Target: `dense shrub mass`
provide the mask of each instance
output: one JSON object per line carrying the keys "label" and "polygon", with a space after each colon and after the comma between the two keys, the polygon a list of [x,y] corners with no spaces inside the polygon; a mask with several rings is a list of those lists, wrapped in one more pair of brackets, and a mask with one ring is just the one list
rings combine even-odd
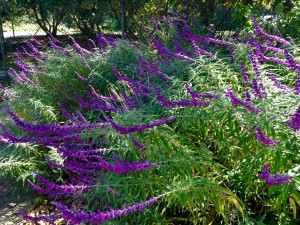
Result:
{"label": "dense shrub mass", "polygon": [[[19,71],[11,69],[11,74],[15,79],[15,84],[10,88],[2,87],[3,99],[7,101],[6,111],[14,124],[0,124],[2,131],[0,140],[8,145],[2,156],[2,160],[10,160],[11,164],[2,170],[10,169],[22,174],[34,168],[35,180],[27,180],[40,195],[46,195],[60,213],[33,217],[23,213],[24,218],[33,221],[45,220],[55,225],[55,220],[62,218],[72,224],[239,224],[297,224],[300,204],[299,154],[300,104],[300,79],[299,46],[291,40],[265,32],[252,17],[253,31],[239,35],[233,40],[222,40],[211,37],[201,36],[184,20],[165,18],[161,20],[152,20],[155,29],[152,37],[153,45],[147,47],[139,44],[116,41],[99,35],[97,40],[90,40],[92,50],[83,49],[72,37],[73,46],[64,46],[56,38],[49,36],[50,51],[40,51],[45,47],[33,38],[15,58]],[[7,156],[14,145],[14,155]],[[18,159],[25,163],[14,164]]]}

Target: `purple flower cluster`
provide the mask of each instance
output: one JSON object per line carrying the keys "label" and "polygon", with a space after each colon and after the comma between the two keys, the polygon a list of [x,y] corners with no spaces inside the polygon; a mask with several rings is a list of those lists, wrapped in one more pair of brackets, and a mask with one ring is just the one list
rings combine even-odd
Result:
{"label": "purple flower cluster", "polygon": [[270,75],[269,78],[273,83],[274,86],[278,88],[284,93],[286,93],[290,91],[290,90],[287,86],[280,83],[280,81],[278,81],[274,73],[270,70],[269,71]]}
{"label": "purple flower cluster", "polygon": [[202,97],[204,96],[197,96],[196,93],[193,92],[194,95],[192,100],[188,100],[170,101],[165,99],[162,95],[160,91],[156,86],[157,85],[152,84],[153,87],[157,96],[157,100],[162,103],[162,106],[165,107],[172,107],[170,108],[177,107],[186,107],[191,106],[195,107],[200,106],[206,106],[210,104],[210,102],[203,102],[196,99],[197,98]]}
{"label": "purple flower cluster", "polygon": [[300,67],[297,71],[297,76],[295,84],[295,88],[294,92],[297,96],[298,95],[300,94]]}
{"label": "purple flower cluster", "polygon": [[97,224],[102,223],[106,221],[132,213],[139,211],[143,211],[147,208],[146,207],[150,206],[155,203],[159,199],[157,196],[146,201],[139,203],[135,203],[130,206],[123,207],[122,209],[110,209],[110,211],[105,211],[103,212],[99,210],[95,213],[88,214],[84,212],[80,211],[76,213],[76,212],[71,211],[68,207],[57,202],[52,202],[52,204],[56,206],[61,212],[63,216],[64,219],[74,224],[78,224],[83,222],[86,223]]}
{"label": "purple flower cluster", "polygon": [[141,152],[143,152],[147,150],[147,148],[143,145],[138,142],[132,135],[129,135],[129,136],[133,143],[139,150]]}
{"label": "purple flower cluster", "polygon": [[263,168],[264,169],[262,173],[258,175],[258,177],[264,179],[267,185],[270,186],[275,186],[276,184],[280,184],[284,186],[288,183],[291,183],[291,179],[294,177],[288,175],[282,174],[278,174],[276,173],[273,177],[270,173],[269,171],[269,167],[266,163],[265,165],[264,163]]}
{"label": "purple flower cluster", "polygon": [[187,61],[194,61],[194,59],[187,56],[182,53],[175,53],[171,52],[168,48],[157,40],[156,37],[152,36],[152,41],[154,44],[155,48],[158,52],[160,55],[164,56],[168,56],[175,59],[183,59]]}
{"label": "purple flower cluster", "polygon": [[300,128],[300,104],[299,106],[296,113],[292,115],[290,115],[291,119],[291,121],[287,121],[286,124],[291,127],[294,131],[295,132],[297,132]]}
{"label": "purple flower cluster", "polygon": [[270,138],[265,137],[262,132],[260,127],[258,127],[256,133],[255,132],[254,136],[257,137],[259,142],[263,142],[266,146],[274,146],[281,143],[279,142],[281,141],[276,141]]}
{"label": "purple flower cluster", "polygon": [[252,102],[251,97],[248,90],[245,90],[245,94],[246,100],[245,98],[246,102],[251,102],[251,100]]}
{"label": "purple flower cluster", "polygon": [[28,214],[22,211],[19,212],[22,214],[24,220],[30,220],[31,222],[38,223],[40,221],[44,221],[49,222],[50,225],[54,225],[56,224],[55,221],[59,219],[63,218],[63,214],[57,214],[47,215],[37,216],[35,217],[27,215]]}
{"label": "purple flower cluster", "polygon": [[[146,78],[154,76],[152,75],[158,76],[167,81],[170,81],[171,79],[168,75],[160,70],[159,70],[158,66],[154,63],[153,63],[149,65],[144,61],[142,59],[140,56],[137,56],[139,63],[141,76],[142,75]],[[148,72],[147,77],[145,73],[145,72]]]}
{"label": "purple flower cluster", "polygon": [[97,39],[99,46],[100,44],[100,49],[104,50],[106,46],[114,47],[115,45],[114,41],[118,38],[117,37],[110,35],[106,35],[104,36],[103,34],[99,33],[97,35]]}
{"label": "purple flower cluster", "polygon": [[231,99],[232,106],[233,105],[240,105],[242,106],[251,112],[255,112],[258,113],[262,111],[258,108],[254,106],[247,102],[245,102],[237,98],[234,93],[232,89],[227,89],[229,90],[225,92],[225,94],[226,96]]}
{"label": "purple flower cluster", "polygon": [[217,99],[220,97],[218,96],[213,94],[207,93],[202,93],[204,94],[194,92],[191,87],[186,83],[188,82],[185,82],[185,86],[187,90],[187,91],[192,99],[195,100],[201,98]]}
{"label": "purple flower cluster", "polygon": [[216,59],[217,57],[213,54],[200,48],[199,45],[197,45],[196,41],[192,39],[188,39],[194,48],[195,50],[195,54],[198,55],[207,55],[212,59]]}
{"label": "purple flower cluster", "polygon": [[254,17],[250,17],[251,20],[255,28],[255,30],[253,31],[257,32],[255,33],[261,37],[263,37],[271,41],[276,41],[284,45],[290,45],[290,42],[289,42],[282,38],[274,35],[270,35],[264,32],[260,27],[258,23]]}
{"label": "purple flower cluster", "polygon": [[83,106],[88,109],[95,109],[108,112],[119,112],[124,111],[124,108],[116,107],[112,105],[107,105],[107,102],[103,100],[99,102],[100,101],[95,101],[95,99],[93,99],[90,95],[89,101],[90,99],[90,102],[86,102],[81,96],[75,93],[76,96],[78,100],[80,105]]}
{"label": "purple flower cluster", "polygon": [[96,92],[96,91],[92,85],[89,85],[89,87],[90,87],[92,91],[91,93],[98,99],[103,101],[116,102],[122,103],[123,101],[114,93],[113,92],[111,97],[103,96]]}
{"label": "purple flower cluster", "polygon": [[74,49],[80,54],[83,55],[85,54],[89,55],[93,54],[89,51],[81,47],[75,40],[72,36],[69,37],[72,41]]}
{"label": "purple flower cluster", "polygon": [[243,62],[241,60],[240,62],[240,68],[241,66],[242,75],[244,79],[247,83],[250,83],[249,75],[248,75],[245,67]]}
{"label": "purple flower cluster", "polygon": [[77,76],[80,80],[85,82],[86,80],[87,82],[87,78],[82,77],[78,72],[75,72]]}
{"label": "purple flower cluster", "polygon": [[288,65],[288,67],[292,69],[293,70],[295,70],[300,69],[300,67],[297,63],[293,58],[293,57],[289,52],[287,48],[284,48],[284,54],[286,58]]}
{"label": "purple flower cluster", "polygon": [[[22,47],[24,54],[28,57],[40,63],[41,63],[45,62],[40,58],[43,58],[41,51],[39,54],[34,54],[30,53],[25,49],[27,48]],[[16,55],[18,60],[22,62],[23,60],[22,56],[20,56],[20,53],[16,53],[18,54]]]}
{"label": "purple flower cluster", "polygon": [[[259,67],[256,56],[253,54],[253,52],[249,55],[249,59],[252,65],[255,75],[256,75],[257,79],[260,79],[261,81],[261,75],[259,69]],[[250,52],[252,51],[250,48]]]}
{"label": "purple flower cluster", "polygon": [[121,126],[116,123],[110,118],[106,116],[105,117],[106,121],[110,123],[116,130],[119,133],[123,135],[135,132],[142,132],[147,129],[153,128],[167,123],[171,123],[175,121],[176,117],[175,116],[168,118],[163,118],[159,120],[154,121],[147,124],[138,125],[126,128],[126,127]]}
{"label": "purple flower cluster", "polygon": [[86,124],[88,123],[82,124],[77,124],[67,125],[69,124],[61,125],[32,125],[32,124],[21,121],[13,112],[7,109],[5,109],[6,111],[11,117],[15,123],[16,126],[22,127],[24,132],[29,132],[34,133],[38,135],[47,133],[48,134],[68,134],[80,131],[86,130],[90,130],[97,127],[101,127],[101,128],[109,126],[109,123],[100,123]]}
{"label": "purple flower cluster", "polygon": [[73,53],[71,51],[66,48],[61,47],[57,45],[53,42],[53,39],[49,38],[49,42],[50,46],[54,49],[62,52],[70,56],[73,56]]}
{"label": "purple flower cluster", "polygon": [[254,96],[261,99],[265,97],[263,96],[267,93],[264,91],[264,87],[262,83],[260,83],[258,84],[256,79],[254,78],[253,78],[251,87],[253,91]]}

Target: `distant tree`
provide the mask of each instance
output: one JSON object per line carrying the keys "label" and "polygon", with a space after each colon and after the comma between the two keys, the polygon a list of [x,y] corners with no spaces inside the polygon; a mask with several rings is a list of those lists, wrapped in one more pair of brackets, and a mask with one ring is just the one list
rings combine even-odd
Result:
{"label": "distant tree", "polygon": [[18,0],[17,2],[19,7],[22,7],[26,12],[26,14],[30,17],[28,18],[33,18],[35,21],[44,32],[49,31],[52,35],[57,35],[57,32],[58,26],[62,21],[66,14],[65,13],[65,1],[63,0]]}
{"label": "distant tree", "polygon": [[9,19],[12,13],[13,7],[13,3],[12,1],[4,0],[0,0],[0,17],[4,20],[5,20]]}
{"label": "distant tree", "polygon": [[83,34],[88,35],[93,35],[97,32],[101,32],[103,26],[105,22],[105,19],[107,19],[111,13],[109,11],[109,6],[110,0],[86,0],[84,1],[74,0],[72,1],[65,1],[65,7],[67,16],[74,22],[76,26]]}

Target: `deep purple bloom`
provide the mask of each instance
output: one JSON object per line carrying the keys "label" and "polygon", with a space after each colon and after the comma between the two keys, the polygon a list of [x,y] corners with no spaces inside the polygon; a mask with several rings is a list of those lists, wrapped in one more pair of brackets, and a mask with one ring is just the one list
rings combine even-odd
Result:
{"label": "deep purple bloom", "polygon": [[19,61],[16,61],[16,65],[25,73],[32,74],[40,74],[45,75],[45,74],[44,72],[28,69],[33,67],[35,66],[28,66]]}
{"label": "deep purple bloom", "polygon": [[193,59],[187,56],[180,53],[174,53],[169,50],[165,45],[159,42],[156,38],[157,37],[152,36],[152,40],[154,44],[155,49],[159,52],[159,54],[171,57],[175,59],[183,59],[189,61],[193,61]]}
{"label": "deep purple bloom", "polygon": [[87,69],[88,68],[90,71],[91,69],[91,68],[88,63],[85,57],[81,55],[81,59]]}
{"label": "deep purple bloom", "polygon": [[117,132],[124,135],[127,134],[135,132],[142,132],[147,129],[153,128],[164,124],[174,122],[176,118],[175,116],[173,117],[167,118],[163,118],[159,120],[154,121],[147,124],[136,125],[131,127],[124,127],[117,124],[110,118],[106,116],[105,117],[106,121],[110,123],[115,128]]}
{"label": "deep purple bloom", "polygon": [[33,44],[28,41],[26,41],[27,46],[29,47],[32,52],[38,54],[36,55],[41,55],[41,53]]}
{"label": "deep purple bloom", "polygon": [[205,55],[209,56],[212,59],[216,59],[217,57],[211,53],[204,50],[199,47],[194,39],[188,39],[188,40],[192,45],[195,49],[195,53],[198,55]]}
{"label": "deep purple bloom", "polygon": [[275,40],[276,41],[282,44],[286,45],[290,45],[290,43],[284,39],[280,37],[278,37],[274,35],[270,35],[266,33],[262,30],[257,22],[254,17],[250,17],[251,20],[255,28],[255,30],[254,30],[256,34],[260,36],[270,40],[271,41]]}
{"label": "deep purple bloom", "polygon": [[63,218],[63,214],[53,214],[49,215],[35,216],[37,217],[30,216],[26,213],[22,211],[19,212],[22,214],[24,220],[28,220],[32,222],[36,223],[40,221],[44,221],[48,222],[52,225],[55,225],[56,224],[55,221],[56,220]]}
{"label": "deep purple bloom", "polygon": [[[20,47],[22,48],[25,55],[32,59],[36,60],[38,62],[43,63],[44,61],[38,57],[42,57],[41,53],[39,56],[38,56],[28,52],[24,47]],[[20,56],[18,52],[17,56],[18,60],[22,62],[23,60]]]}
{"label": "deep purple bloom", "polygon": [[289,116],[293,119],[290,121],[285,122],[287,125],[291,127],[294,131],[295,132],[297,132],[300,128],[300,104],[299,106],[296,113],[292,115]]}
{"label": "deep purple bloom", "polygon": [[13,94],[7,89],[5,89],[5,92],[8,97],[14,99],[20,99],[21,97],[22,96],[17,96]]}
{"label": "deep purple bloom", "polygon": [[257,80],[254,78],[253,77],[251,88],[252,86],[253,93],[255,97],[263,99],[261,98],[264,98],[263,94],[264,96],[265,92],[263,92],[260,90],[265,88],[261,85],[263,84],[261,82],[260,85],[258,85]]}
{"label": "deep purple bloom", "polygon": [[258,108],[254,106],[247,102],[245,102],[237,98],[234,93],[231,87],[230,89],[227,89],[229,90],[225,92],[225,95],[231,99],[232,106],[233,105],[240,105],[252,112],[255,112],[258,113],[262,111]]}
{"label": "deep purple bloom", "polygon": [[[186,107],[190,106],[194,107],[199,106],[206,106],[210,104],[210,102],[203,102],[196,99],[196,97],[195,97],[191,100],[186,100],[170,101],[165,99],[162,95],[160,91],[156,86],[157,85],[151,84],[153,87],[157,96],[157,100],[162,103],[162,106],[165,107]],[[196,94],[195,92],[194,94]]]}
{"label": "deep purple bloom", "polygon": [[47,36],[49,36],[49,40],[50,38],[52,42],[61,42],[53,36],[51,32],[47,31],[46,30]]}
{"label": "deep purple bloom", "polygon": [[34,36],[35,35],[31,35],[31,38],[34,43],[39,46],[43,46],[43,44],[38,41]]}
{"label": "deep purple bloom", "polygon": [[274,73],[270,70],[269,71],[270,75],[269,78],[272,82],[274,86],[278,88],[284,93],[286,93],[290,91],[290,90],[287,86],[280,83],[280,81],[278,81]]}
{"label": "deep purple bloom", "polygon": [[79,101],[79,104],[89,109],[97,109],[102,111],[113,112],[119,112],[124,111],[124,108],[122,107],[118,108],[114,106],[110,105],[106,105],[108,104],[104,101],[98,102],[96,101],[92,98],[90,98],[90,103],[86,102],[81,96],[76,93],[75,94]]}
{"label": "deep purple bloom", "polygon": [[237,30],[235,33],[235,38],[238,43],[242,43],[242,41],[239,36],[239,32]]}
{"label": "deep purple bloom", "polygon": [[297,72],[297,76],[295,84],[294,92],[297,96],[298,95],[300,94],[300,68],[298,68]]}
{"label": "deep purple bloom", "polygon": [[234,64],[234,48],[233,50],[232,46],[227,47],[229,48],[230,54],[230,63],[233,64]]}
{"label": "deep purple bloom", "polygon": [[297,70],[298,68],[300,69],[299,65],[297,63],[293,58],[293,57],[289,52],[286,47],[285,49],[284,47],[284,54],[288,63],[288,67],[292,69],[293,70]]}
{"label": "deep purple bloom", "polygon": [[82,77],[78,72],[75,72],[77,76],[80,80],[85,82],[86,80],[87,82],[87,78]]}
{"label": "deep purple bloom", "polygon": [[19,74],[12,68],[11,68],[7,71],[10,73],[16,78],[16,80],[22,83],[24,82],[23,78],[19,76]]}
{"label": "deep purple bloom", "polygon": [[143,152],[147,150],[147,148],[143,145],[138,142],[132,135],[129,135],[129,136],[131,139],[134,145],[138,148],[140,152]]}
{"label": "deep purple bloom", "polygon": [[68,207],[57,202],[52,202],[52,204],[56,206],[58,209],[63,215],[64,219],[72,223],[73,224],[78,224],[83,222],[86,223],[97,224],[102,223],[111,219],[123,216],[127,214],[128,214],[139,211],[143,211],[149,206],[155,203],[159,198],[160,197],[155,197],[140,203],[134,203],[130,206],[125,206],[124,205],[122,209],[110,209],[109,211],[105,211],[103,212],[99,210],[95,213],[91,214],[86,213],[82,211],[76,212],[71,211]]}
{"label": "deep purple bloom", "polygon": [[188,82],[186,82],[184,83],[188,93],[189,93],[190,96],[193,100],[201,98],[217,99],[219,98],[219,96],[209,93],[198,93],[193,91],[191,87],[186,83]]}
{"label": "deep purple bloom", "polygon": [[79,45],[72,36],[70,36],[68,37],[72,40],[74,49],[80,54],[83,55],[88,54],[86,55],[91,55],[91,52],[85,49],[80,46]]}
{"label": "deep purple bloom", "polygon": [[258,79],[261,80],[261,75],[259,69],[259,65],[257,61],[257,59],[251,49],[251,48],[249,49],[251,53],[248,58],[250,59],[248,60],[250,60],[255,74]]}
{"label": "deep purple bloom", "polygon": [[265,137],[262,132],[260,127],[258,127],[256,133],[255,132],[254,136],[257,137],[259,142],[263,142],[266,146],[274,146],[281,143],[279,142],[281,141],[276,141],[270,138]]}
{"label": "deep purple bloom", "polygon": [[102,100],[108,101],[119,102],[119,103],[123,102],[114,92],[111,94],[114,94],[110,97],[103,96],[96,92],[96,91],[92,85],[89,85],[89,86],[92,90],[92,92],[91,92],[97,99]]}
{"label": "deep purple bloom", "polygon": [[247,102],[251,102],[251,100],[252,102],[251,97],[248,90],[245,90],[246,103]]}
{"label": "deep purple bloom", "polygon": [[240,65],[242,73],[242,75],[244,79],[247,83],[250,83],[249,75],[248,74],[245,67],[243,62],[241,61],[240,60]]}
{"label": "deep purple bloom", "polygon": [[50,38],[49,37],[49,42],[50,46],[54,49],[62,52],[70,56],[73,56],[73,53],[71,51],[66,48],[61,47],[55,44],[54,43],[52,39]]}
{"label": "deep purple bloom", "polygon": [[269,171],[269,166],[266,164],[264,164],[263,167],[264,169],[262,173],[260,174],[258,174],[258,178],[260,178],[264,179],[267,185],[270,186],[275,186],[276,184],[280,184],[284,186],[288,183],[291,183],[291,179],[294,177],[288,175],[282,174],[278,174],[276,173],[273,178]]}

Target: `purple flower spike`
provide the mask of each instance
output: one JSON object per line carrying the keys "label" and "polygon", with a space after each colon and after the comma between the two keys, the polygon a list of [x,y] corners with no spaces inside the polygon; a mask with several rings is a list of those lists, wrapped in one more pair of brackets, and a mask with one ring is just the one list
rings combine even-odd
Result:
{"label": "purple flower spike", "polygon": [[133,213],[139,211],[143,211],[147,208],[146,207],[150,206],[156,202],[159,198],[160,197],[155,197],[140,203],[134,203],[130,206],[125,207],[124,205],[122,209],[111,209],[108,211],[103,212],[99,210],[96,213],[92,214],[88,214],[82,211],[76,212],[74,212],[67,208],[68,207],[57,202],[52,202],[52,204],[56,206],[58,209],[63,215],[64,219],[68,221],[73,224],[78,224],[83,222],[87,223],[96,224],[102,223],[111,219],[123,216],[127,214]]}
{"label": "purple flower spike", "polygon": [[13,75],[16,79],[17,80],[22,83],[24,82],[23,78],[20,76],[19,75],[13,68],[10,68],[8,71],[9,73]]}
{"label": "purple flower spike", "polygon": [[43,46],[43,44],[36,39],[34,35],[31,35],[31,39],[35,44],[39,46]]}
{"label": "purple flower spike", "polygon": [[32,52],[38,54],[36,55],[41,55],[41,53],[33,44],[28,41],[26,41],[27,46],[29,47]]}
{"label": "purple flower spike", "polygon": [[48,37],[54,42],[61,42],[53,36],[51,32],[47,31],[46,32]]}
{"label": "purple flower spike", "polygon": [[242,75],[244,79],[247,83],[250,83],[249,75],[248,75],[245,67],[243,62],[241,60],[240,62],[240,68],[241,66]]}
{"label": "purple flower spike", "polygon": [[293,119],[291,121],[287,121],[286,124],[292,128],[293,128],[294,132],[297,132],[300,128],[300,104],[297,110],[296,114],[291,115],[289,116]]}
{"label": "purple flower spike", "polygon": [[251,112],[255,112],[258,113],[262,111],[258,108],[247,102],[245,102],[237,98],[234,93],[231,87],[226,93],[225,91],[225,95],[231,99],[232,106],[233,105],[240,105],[242,106]]}
{"label": "purple flower spike", "polygon": [[138,148],[140,152],[143,152],[147,150],[147,148],[143,145],[138,142],[132,135],[129,135],[129,136],[131,139],[134,145]]}
{"label": "purple flower spike", "polygon": [[246,102],[251,102],[251,100],[252,102],[251,97],[248,90],[245,91]]}
{"label": "purple flower spike", "polygon": [[264,169],[262,173],[260,174],[258,174],[258,178],[260,178],[264,179],[267,185],[270,186],[275,186],[276,184],[280,184],[284,186],[288,183],[290,184],[293,177],[288,175],[282,174],[278,174],[276,173],[273,178],[269,171],[269,166],[266,164],[264,164],[263,167]]}
{"label": "purple flower spike", "polygon": [[255,74],[257,78],[261,80],[261,75],[259,69],[259,65],[257,61],[257,59],[253,53],[251,48],[249,48],[249,49],[251,53],[248,58],[250,59],[248,60],[250,60]]}
{"label": "purple flower spike", "polygon": [[65,48],[59,46],[55,44],[54,43],[53,39],[49,38],[49,42],[50,46],[54,49],[62,52],[70,56],[74,55],[73,54],[71,51]]}
{"label": "purple flower spike", "polygon": [[287,49],[288,48],[284,48],[284,54],[286,59],[288,63],[288,67],[294,70],[298,69],[299,67],[299,66]]}
{"label": "purple flower spike", "polygon": [[255,134],[253,135],[256,137],[257,137],[259,142],[263,142],[266,146],[274,146],[281,143],[279,142],[281,141],[276,141],[270,138],[265,137],[262,132],[260,127],[259,126]]}
{"label": "purple flower spike", "polygon": [[300,94],[300,68],[298,68],[297,77],[295,85],[295,89],[294,93],[297,95]]}
{"label": "purple flower spike", "polygon": [[277,36],[271,35],[270,35],[266,33],[262,30],[254,17],[250,17],[251,20],[255,28],[255,33],[259,36],[263,37],[271,41],[275,41],[274,40],[282,44],[287,45],[291,45],[290,42],[289,42],[282,38]]}
{"label": "purple flower spike", "polygon": [[280,89],[281,89],[282,92],[285,93],[289,92],[290,90],[287,86],[280,83],[280,81],[278,81],[275,75],[272,70],[267,71],[270,73],[269,79],[272,81],[273,85],[274,86]]}
{"label": "purple flower spike", "polygon": [[74,49],[80,54],[83,55],[87,54],[88,55],[92,54],[91,53],[91,52],[81,47],[75,40],[72,36],[68,37],[72,40]]}
{"label": "purple flower spike", "polygon": [[82,77],[78,72],[75,72],[77,76],[80,80],[85,82],[86,80],[87,82],[87,78]]}
{"label": "purple flower spike", "polygon": [[135,132],[142,132],[147,129],[153,128],[164,124],[174,122],[176,118],[175,116],[168,118],[163,118],[159,120],[154,121],[148,124],[146,124],[138,125],[126,128],[117,124],[110,118],[106,116],[105,117],[106,121],[110,123],[115,128],[117,132],[124,135],[127,134]]}
{"label": "purple flower spike", "polygon": [[63,215],[61,214],[55,214],[39,216],[36,217],[30,216],[26,213],[22,211],[19,212],[22,214],[24,220],[28,220],[32,222],[36,223],[40,221],[45,221],[50,223],[48,224],[54,225],[56,224],[55,221],[56,220],[63,218]]}
{"label": "purple flower spike", "polygon": [[261,99],[264,98],[264,92],[263,92],[260,90],[264,88],[265,87],[261,86],[262,84],[263,83],[259,83],[261,84],[259,87],[259,84],[258,84],[256,79],[254,77],[252,83],[252,88],[254,96]]}

